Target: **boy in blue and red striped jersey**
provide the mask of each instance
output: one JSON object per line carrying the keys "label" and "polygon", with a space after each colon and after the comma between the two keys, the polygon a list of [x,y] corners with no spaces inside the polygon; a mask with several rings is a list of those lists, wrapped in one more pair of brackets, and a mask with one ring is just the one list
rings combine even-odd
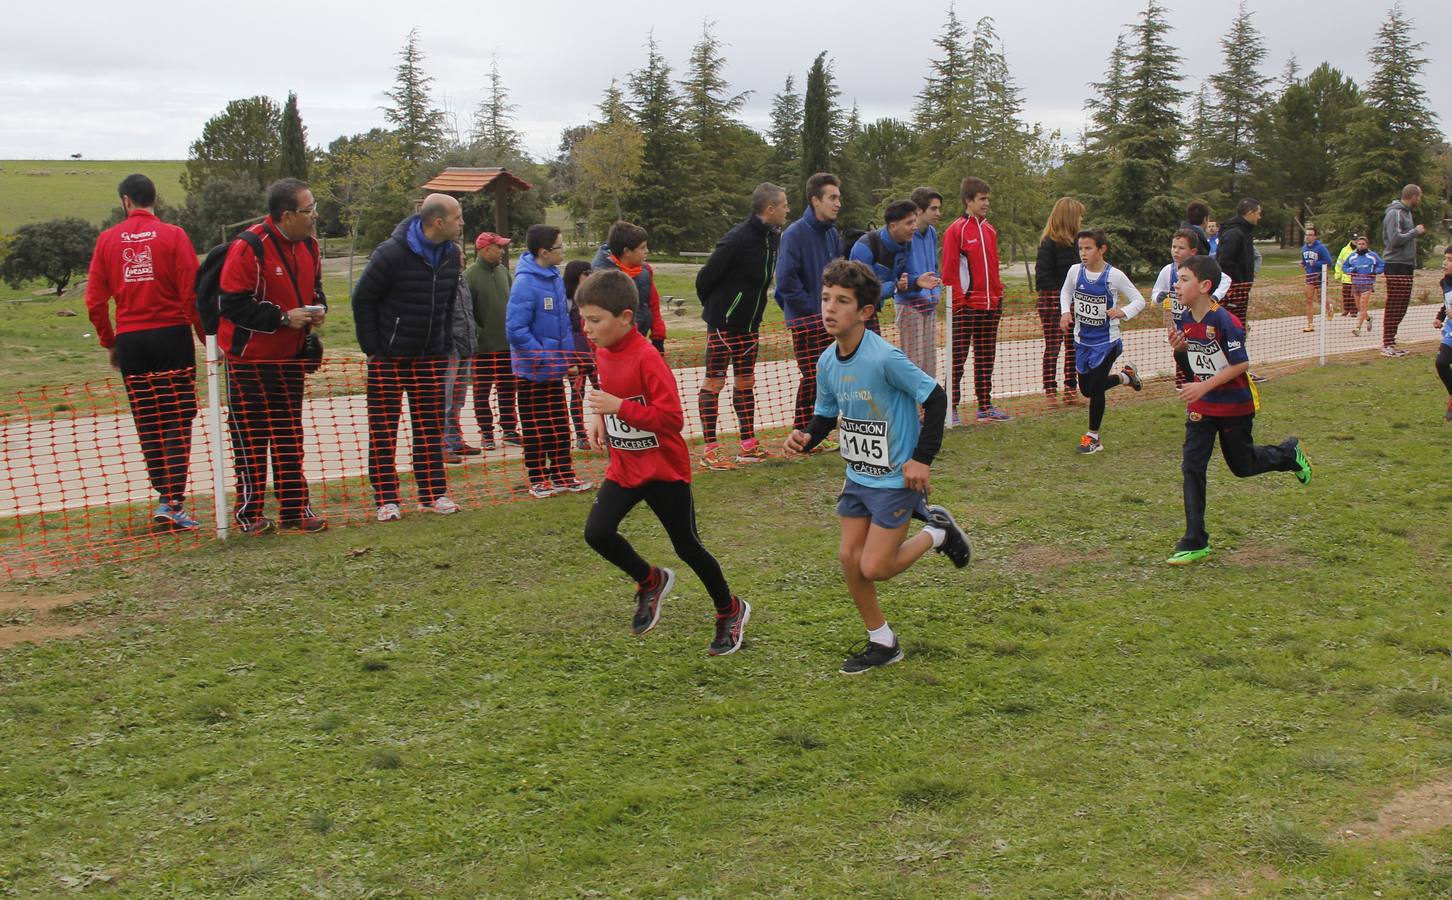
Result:
{"label": "boy in blue and red striped jersey", "polygon": [[1178,391],[1188,408],[1182,464],[1186,532],[1167,561],[1171,565],[1187,565],[1206,557],[1211,550],[1204,520],[1208,463],[1218,434],[1223,457],[1234,476],[1244,478],[1270,471],[1291,471],[1302,484],[1309,484],[1313,469],[1296,436],[1275,445],[1254,445],[1252,436],[1253,420],[1259,406],[1257,391],[1247,375],[1249,367],[1243,324],[1229,311],[1216,303],[1211,292],[1223,275],[1216,261],[1206,256],[1193,256],[1183,262],[1179,269],[1178,295],[1187,312],[1169,330],[1168,339],[1186,382]]}

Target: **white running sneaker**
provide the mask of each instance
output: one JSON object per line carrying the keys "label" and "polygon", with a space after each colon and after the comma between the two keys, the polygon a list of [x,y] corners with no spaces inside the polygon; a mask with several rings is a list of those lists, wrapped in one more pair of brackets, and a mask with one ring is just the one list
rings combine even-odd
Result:
{"label": "white running sneaker", "polygon": [[456,513],[460,511],[459,505],[446,496],[440,496],[431,503],[423,503],[419,504],[420,510],[429,511],[442,515],[447,515]]}
{"label": "white running sneaker", "polygon": [[378,522],[400,521],[401,517],[401,511],[400,506],[396,503],[385,503],[378,506],[376,514],[376,518]]}

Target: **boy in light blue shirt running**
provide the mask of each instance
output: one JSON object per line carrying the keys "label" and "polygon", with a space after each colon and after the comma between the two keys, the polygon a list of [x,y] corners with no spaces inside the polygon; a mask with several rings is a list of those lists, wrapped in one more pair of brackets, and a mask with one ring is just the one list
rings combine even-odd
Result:
{"label": "boy in light blue shirt running", "polygon": [[[882,337],[866,328],[881,298],[881,284],[873,271],[864,263],[838,259],[824,268],[821,306],[824,329],[834,340],[818,360],[816,403],[807,430],[793,430],[784,443],[788,453],[807,453],[838,427],[839,451],[846,462],[846,477],[837,508],[841,524],[840,556],[847,586],[868,631],[868,643],[842,663],[842,674],[858,674],[899,661],[904,657],[896,636],[882,614],[875,582],[888,580],[906,570],[931,549],[941,551],[959,568],[967,565],[972,552],[966,535],[944,507],[926,504],[930,465],[940,448],[948,401],[943,388]],[[910,518],[927,520],[921,532],[907,540]]]}

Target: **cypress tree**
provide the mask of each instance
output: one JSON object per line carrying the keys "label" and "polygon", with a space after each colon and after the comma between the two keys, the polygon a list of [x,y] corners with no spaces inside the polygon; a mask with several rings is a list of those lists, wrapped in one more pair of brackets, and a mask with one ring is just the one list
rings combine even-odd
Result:
{"label": "cypress tree", "polygon": [[1232,204],[1249,192],[1247,178],[1255,163],[1258,137],[1270,99],[1266,89],[1271,80],[1259,70],[1266,54],[1264,40],[1251,21],[1251,14],[1242,0],[1230,29],[1220,41],[1224,59],[1221,69],[1208,78],[1213,92],[1209,114],[1204,124],[1203,145],[1207,164],[1218,174],[1218,187]]}
{"label": "cypress tree", "polygon": [[771,123],[767,138],[770,149],[768,177],[772,182],[787,188],[797,181],[802,168],[803,103],[801,95],[796,92],[794,75],[788,74],[782,91],[775,95],[772,102]]}
{"label": "cypress tree", "polygon": [[306,142],[306,131],[300,116],[296,93],[290,91],[282,114],[281,133],[281,152],[279,168],[279,174],[284,177],[291,177],[306,181],[309,176],[309,155]]}
{"label": "cypress tree", "polygon": [[492,164],[505,166],[516,165],[524,158],[521,135],[513,128],[515,105],[509,102],[509,94],[503,83],[496,55],[492,58],[484,97],[476,108],[472,133],[472,147],[481,151]]}
{"label": "cypress tree", "polygon": [[652,34],[648,37],[646,62],[642,68],[630,74],[627,80],[633,116],[643,138],[641,170],[623,201],[626,217],[649,229],[652,247],[677,249],[681,246],[687,220],[691,212],[684,203],[681,187],[686,181],[685,166],[691,153],[690,143],[681,127],[681,101],[671,79],[671,69]]}
{"label": "cypress tree", "polygon": [[831,64],[825,51],[816,57],[808,73],[803,107],[802,160],[800,174],[802,183],[813,174],[831,170],[837,144],[838,112],[835,101],[839,93],[834,83]]}

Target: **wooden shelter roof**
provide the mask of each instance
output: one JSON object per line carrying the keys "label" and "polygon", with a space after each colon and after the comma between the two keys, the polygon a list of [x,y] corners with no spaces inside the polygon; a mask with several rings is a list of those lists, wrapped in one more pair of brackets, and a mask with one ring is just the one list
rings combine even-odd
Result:
{"label": "wooden shelter roof", "polygon": [[473,193],[489,189],[497,190],[496,181],[502,180],[507,190],[526,191],[533,189],[531,185],[502,167],[449,167],[421,187],[422,190],[454,194]]}

